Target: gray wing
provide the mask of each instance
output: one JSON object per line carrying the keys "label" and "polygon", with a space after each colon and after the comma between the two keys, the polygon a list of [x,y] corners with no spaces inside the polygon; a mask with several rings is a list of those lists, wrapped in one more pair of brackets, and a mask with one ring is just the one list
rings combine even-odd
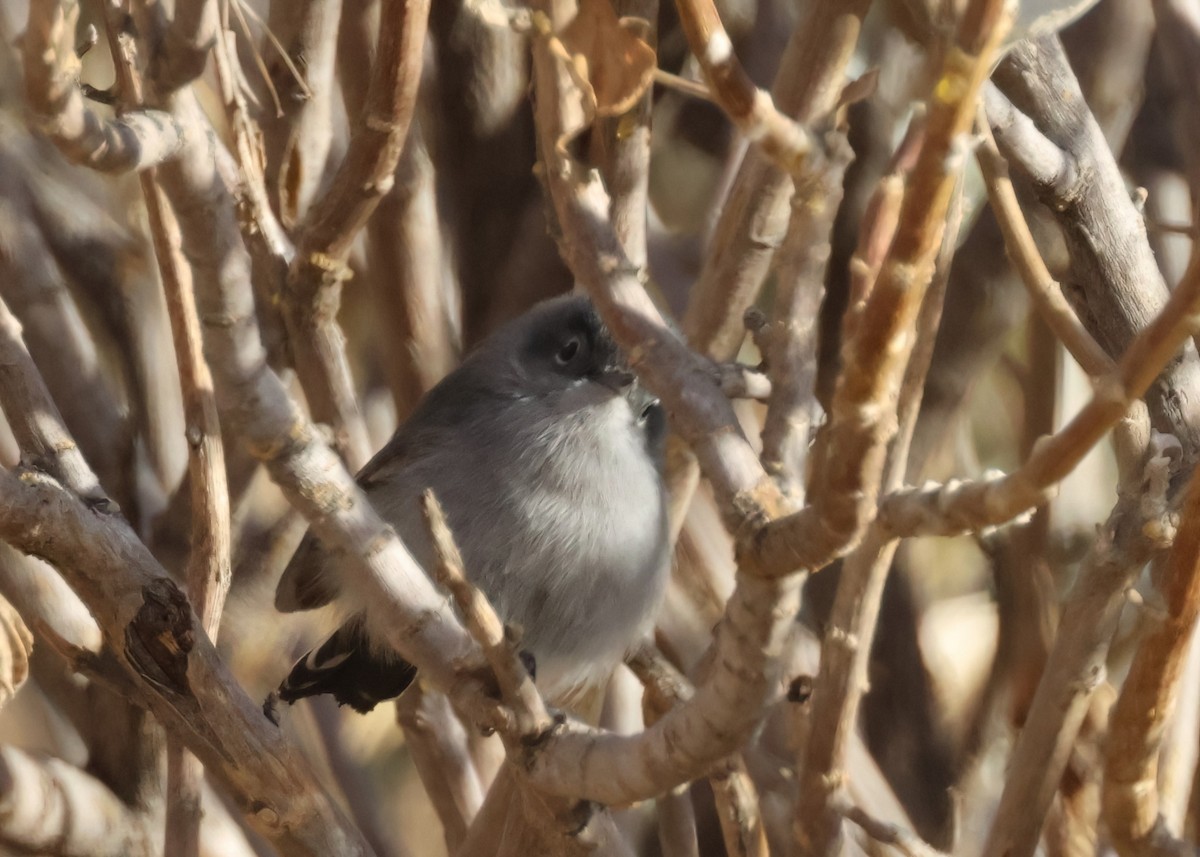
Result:
{"label": "gray wing", "polygon": [[[306,533],[285,569],[277,586],[274,605],[278,611],[286,613],[315,609],[326,605],[338,596],[340,587],[336,567],[338,563],[338,553],[326,548],[311,529]],[[355,480],[370,495],[378,483],[377,479],[403,463],[408,447],[403,432],[399,432],[362,468]]]}
{"label": "gray wing", "polygon": [[[355,478],[387,521],[396,527],[399,512],[396,506],[413,488],[411,481],[436,484],[436,468],[425,460],[431,451],[453,447],[459,425],[478,425],[481,415],[489,415],[494,409],[496,360],[488,357],[486,348],[481,348],[450,375],[428,392],[415,411],[390,440],[364,467]],[[275,605],[280,612],[293,612],[312,609],[328,604],[339,595],[338,556],[321,544],[311,530],[306,535],[285,570],[277,587]],[[404,533],[410,539],[420,534]]]}

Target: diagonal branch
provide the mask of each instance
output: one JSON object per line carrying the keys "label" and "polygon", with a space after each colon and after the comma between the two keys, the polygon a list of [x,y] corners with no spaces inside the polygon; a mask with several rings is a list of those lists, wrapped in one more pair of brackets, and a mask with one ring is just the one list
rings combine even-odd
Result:
{"label": "diagonal branch", "polygon": [[676,0],[679,19],[691,49],[705,75],[712,96],[729,117],[748,138],[760,145],[780,169],[790,174],[799,174],[807,160],[817,154],[807,131],[799,124],[779,110],[770,94],[754,85],[734,53],[732,41],[725,29],[712,0]]}
{"label": "diagonal branch", "polygon": [[1000,226],[1008,253],[1040,315],[1088,375],[1097,376],[1108,374],[1114,369],[1113,362],[1086,329],[1062,293],[1061,285],[1054,280],[1041,256],[1021,209],[1008,172],[1008,165],[997,148],[990,125],[984,115],[978,125],[984,138],[976,153],[986,186],[990,204]]}
{"label": "diagonal branch", "polygon": [[882,502],[880,513],[889,529],[898,536],[962,533],[1005,523],[1023,512],[1047,501],[1051,491],[1149,388],[1200,327],[1200,257],[1194,256],[1187,272],[1159,314],[1137,335],[1113,372],[1097,380],[1092,399],[1061,431],[1037,441],[1028,459],[1013,473],[985,479],[895,491]]}

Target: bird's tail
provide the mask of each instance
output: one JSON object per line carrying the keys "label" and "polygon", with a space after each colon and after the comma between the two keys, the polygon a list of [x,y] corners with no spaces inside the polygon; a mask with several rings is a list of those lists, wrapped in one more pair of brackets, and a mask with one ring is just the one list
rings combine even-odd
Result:
{"label": "bird's tail", "polygon": [[301,698],[330,693],[340,705],[348,705],[362,713],[369,712],[380,702],[396,697],[412,683],[417,669],[393,653],[379,651],[369,643],[361,618],[354,618],[343,625],[323,643],[300,658],[277,690],[278,698],[290,704]]}

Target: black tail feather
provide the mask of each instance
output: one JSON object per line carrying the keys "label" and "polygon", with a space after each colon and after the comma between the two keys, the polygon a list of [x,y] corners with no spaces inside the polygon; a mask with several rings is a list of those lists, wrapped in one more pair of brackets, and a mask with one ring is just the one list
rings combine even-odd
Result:
{"label": "black tail feather", "polygon": [[290,704],[302,698],[330,693],[340,705],[348,705],[362,713],[370,712],[378,703],[399,696],[411,683],[416,675],[416,668],[394,655],[373,651],[359,620],[353,620],[344,625],[320,646],[304,655],[294,666],[277,691],[279,699]]}

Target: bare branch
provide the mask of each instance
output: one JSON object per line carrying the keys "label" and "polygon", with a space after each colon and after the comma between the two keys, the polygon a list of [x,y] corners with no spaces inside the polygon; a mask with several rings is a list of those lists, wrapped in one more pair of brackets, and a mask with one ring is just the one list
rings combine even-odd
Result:
{"label": "bare branch", "polygon": [[1140,464],[1150,443],[1145,408],[1140,405],[1118,425],[1118,457],[1122,472],[1118,502],[1079,572],[1064,605],[1056,639],[1012,755],[1008,777],[983,853],[988,857],[1034,854],[1041,829],[1095,690],[1104,681],[1106,656],[1131,584],[1161,543],[1150,536],[1162,527],[1148,526],[1143,497],[1157,495],[1158,503],[1148,503],[1152,519],[1164,509],[1169,461],[1159,455],[1150,459],[1143,470]]}
{"label": "bare branch", "polygon": [[[801,852],[808,855],[836,854],[841,846],[841,814],[833,804],[833,798],[844,786],[848,746],[858,724],[862,698],[867,688],[868,665],[880,615],[884,588],[898,544],[875,520],[868,529],[866,537],[844,561],[821,648],[820,669],[812,691],[811,716],[803,736],[798,736],[798,793],[793,826]],[[961,190],[952,208],[937,259],[933,280],[922,304],[914,327],[915,345],[896,401],[897,432],[887,453],[886,489],[902,484],[939,324],[962,216]],[[883,178],[881,188],[886,187],[890,177]]]}
{"label": "bare branch", "polygon": [[260,118],[268,188],[281,218],[289,227],[301,221],[325,179],[334,135],[335,55],[337,51],[342,0],[293,0],[293,3],[271,3],[264,30],[274,49],[264,47],[266,75],[259,89],[272,91],[279,109],[274,114],[264,111]]}
{"label": "bare branch", "polygon": [[1200,310],[1200,255],[1196,258],[1160,313],[1133,341],[1113,372],[1097,380],[1092,399],[1062,430],[1038,441],[1028,459],[1013,473],[975,481],[955,482],[918,489],[904,489],[890,494],[881,505],[880,513],[890,531],[897,535],[962,533],[1001,524],[1046,501],[1053,486],[1069,474],[1083,457],[1149,388],[1198,329],[1197,314]]}
{"label": "bare branch", "polygon": [[1180,510],[1180,526],[1158,582],[1164,600],[1165,614],[1139,645],[1109,723],[1103,786],[1103,816],[1112,844],[1121,857],[1152,857],[1156,855],[1196,855],[1196,848],[1174,837],[1167,827],[1160,806],[1158,786],[1159,757],[1167,724],[1174,708],[1197,616],[1200,616],[1200,478],[1192,474]]}
{"label": "bare branch", "polygon": [[[723,361],[733,359],[743,338],[742,317],[755,298],[786,231],[793,180],[787,172],[773,167],[766,154],[751,146],[744,159],[716,225],[699,279],[693,287],[683,326],[690,343],[702,353]],[[845,68],[853,53],[870,0],[823,0],[810,4],[809,16],[794,29],[783,55],[772,88],[772,96],[781,109],[805,124],[820,122],[835,109],[844,83]]]}
{"label": "bare branch", "polygon": [[160,111],[141,111],[127,114],[116,120],[103,120],[87,107],[78,79],[79,61],[75,54],[75,28],[79,12],[78,3],[67,1],[31,4],[24,54],[25,62],[26,96],[38,129],[45,134],[71,159],[98,170],[110,172],[146,169],[177,155],[182,144],[183,129],[168,114]]}
{"label": "bare branch", "polygon": [[[769,523],[750,545],[740,544],[742,568],[780,568],[797,563],[787,557],[821,558],[801,565],[808,568],[818,567],[857,542],[875,510],[884,456],[896,426],[885,416],[886,406],[862,410],[867,402],[891,402],[914,342],[910,334],[932,275],[953,189],[963,166],[967,134],[974,117],[975,101],[1009,17],[1000,1],[968,4],[953,48],[948,49],[940,81],[955,80],[954,89],[941,89],[930,100],[925,138],[903,196],[895,237],[861,312],[853,315],[854,333],[843,345],[843,371],[833,398],[829,418],[818,437],[818,453],[808,491],[815,504],[792,516]],[[953,92],[954,98],[942,98],[944,92]]]}
{"label": "bare branch", "polygon": [[465,731],[447,698],[439,692],[424,688],[419,681],[401,696],[397,703],[398,718],[415,765],[443,828],[447,853],[456,854],[466,837],[467,831],[483,804],[483,790],[468,750]]}
{"label": "bare branch", "polygon": [[890,845],[906,857],[945,857],[943,853],[927,844],[914,833],[887,822],[874,818],[859,806],[844,803],[837,807],[838,812],[858,826],[874,840],[882,844]]}
{"label": "bare branch", "polygon": [[777,261],[777,283],[772,322],[759,334],[768,348],[763,355],[771,381],[771,397],[761,436],[763,465],[779,482],[783,493],[797,503],[804,501],[803,489],[810,439],[818,409],[815,393],[817,368],[818,326],[833,222],[842,198],[843,176],[854,155],[842,132],[831,132],[826,138],[827,164],[797,181],[788,230]]}
{"label": "bare branch", "polygon": [[203,74],[209,54],[215,47],[219,48],[220,20],[217,0],[185,0],[174,5],[174,17],[165,32],[162,50],[156,51],[156,62],[150,73],[154,78],[157,91],[168,93],[188,84]]}
{"label": "bare branch", "polygon": [[53,476],[88,503],[107,509],[113,507],[69,433],[22,341],[20,323],[8,310],[7,305],[0,301],[0,385],[7,393],[3,402],[4,412],[25,458],[30,465]]}
{"label": "bare branch", "polygon": [[422,494],[421,509],[436,555],[435,577],[441,585],[450,591],[471,633],[479,644],[496,678],[503,700],[511,707],[515,717],[514,734],[508,737],[534,741],[547,732],[553,722],[531,676],[519,659],[514,643],[503,624],[482,592],[467,581],[461,556],[451,534],[442,509],[432,491],[428,489]]}
{"label": "bare branch", "polygon": [[807,159],[814,155],[812,142],[804,128],[779,110],[770,94],[756,87],[734,54],[732,42],[722,23],[712,0],[678,0],[677,5],[680,20],[692,51],[704,72],[711,94],[730,118],[748,138],[760,145],[780,169],[790,174],[799,173]]}
{"label": "bare branch", "polygon": [[[142,172],[140,181],[170,320],[183,401],[185,432],[189,447],[188,468],[192,498],[191,550],[186,571],[187,590],[205,634],[215,642],[224,604],[231,582],[230,550],[231,546],[229,497],[226,478],[225,459],[211,376],[203,355],[200,328],[192,290],[191,271],[182,255],[178,225],[159,187],[154,169]],[[185,857],[199,857],[203,766],[176,737],[167,743],[167,771],[168,796],[165,829],[166,851]],[[141,107],[143,89],[130,36],[119,32],[125,13],[107,18],[107,31],[119,82],[127,107]],[[208,13],[215,17],[215,2]]]}
{"label": "bare branch", "polygon": [[297,245],[297,255],[287,278],[285,313],[293,357],[316,420],[329,423],[335,428],[339,450],[355,470],[367,461],[369,449],[345,352],[344,339],[336,320],[341,284],[347,275],[346,262],[353,240],[392,184],[414,111],[429,9],[428,1],[385,0],[381,12],[378,50],[364,112],[355,120],[348,150],[325,195],[313,203]]}
{"label": "bare branch", "polygon": [[[741,753],[735,753],[716,764],[707,774],[724,840],[726,852],[731,857],[766,857],[768,851],[757,791],[748,773]],[[644,646],[627,660],[629,665],[644,685],[645,706],[649,716],[646,723],[655,723],[674,707],[691,698],[695,692],[688,680],[680,673],[656,650],[648,646]]]}
{"label": "bare branch", "polygon": [[29,675],[29,659],[33,645],[33,638],[19,612],[0,594],[0,709],[10,700]]}
{"label": "bare branch", "polygon": [[[1058,148],[1068,160],[1052,182],[1046,185],[1033,175],[1034,189],[1062,229],[1072,264],[1065,287],[1092,333],[1111,358],[1130,351],[1133,340],[1163,309],[1169,293],[1147,239],[1142,215],[1127,190],[1125,180],[1099,126],[1090,112],[1058,39],[1049,37],[1018,43],[998,66],[993,79],[1011,103],[1032,120],[1039,133]],[[1145,392],[1154,427],[1179,438],[1189,461],[1200,454],[1200,360],[1191,344],[1169,362]],[[997,144],[1013,166],[1022,171],[1026,160],[1020,146],[1010,147],[1002,134],[997,134]]]}
{"label": "bare branch", "polygon": [[1004,236],[1009,255],[1041,316],[1087,373],[1093,376],[1108,375],[1115,368],[1113,362],[1087,331],[1062,293],[1061,286],[1052,277],[1043,260],[1024,217],[1008,174],[1007,163],[996,147],[990,126],[985,117],[979,124],[983,135],[983,141],[976,153],[986,184],[990,202]]}

